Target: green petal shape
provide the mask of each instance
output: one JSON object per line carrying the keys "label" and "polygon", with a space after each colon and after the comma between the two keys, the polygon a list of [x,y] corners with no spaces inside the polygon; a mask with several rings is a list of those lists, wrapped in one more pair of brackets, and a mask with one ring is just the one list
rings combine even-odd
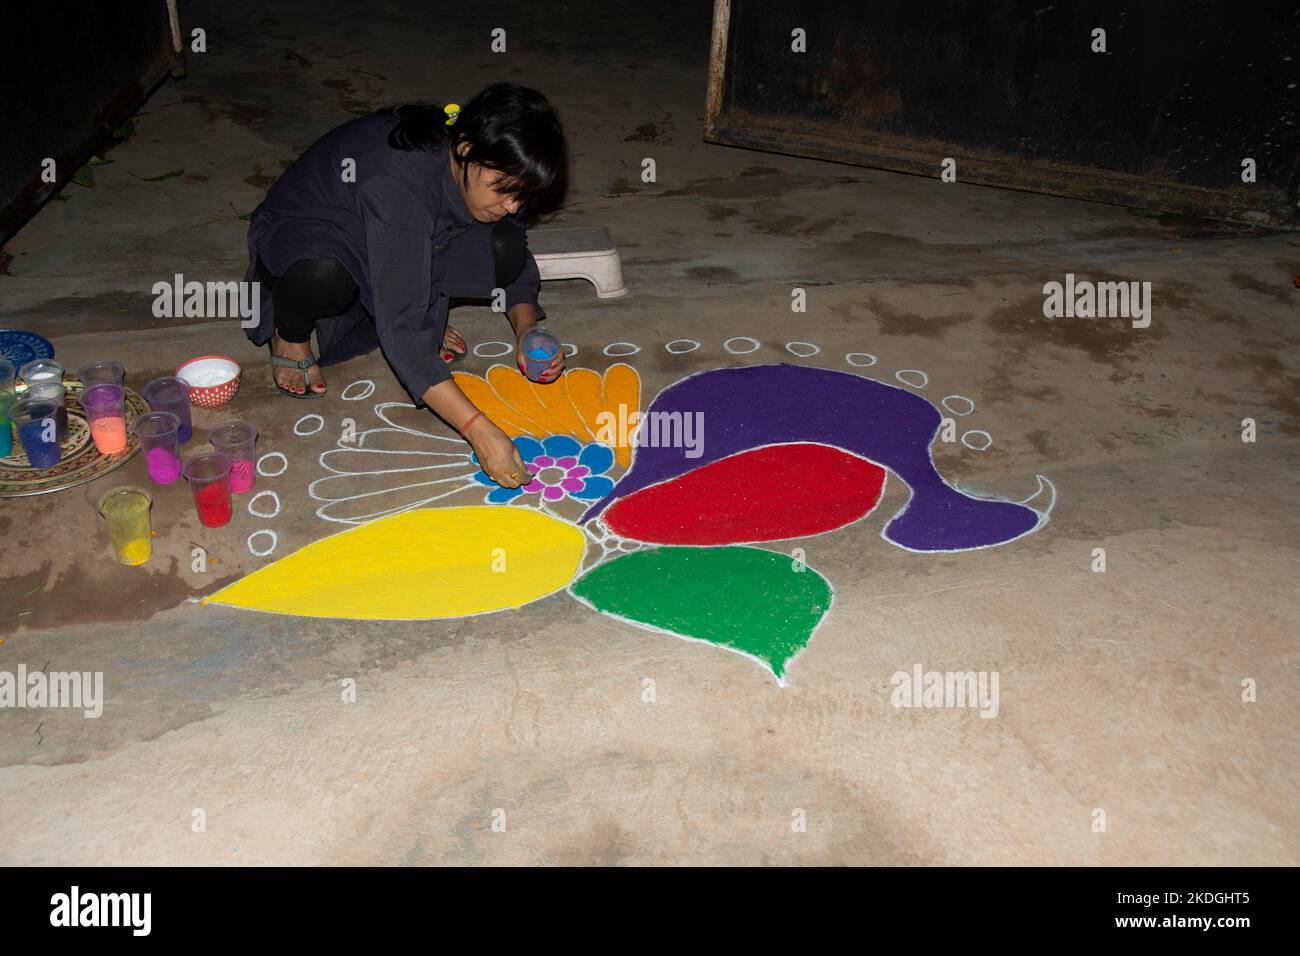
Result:
{"label": "green petal shape", "polygon": [[768,667],[783,687],[786,665],[801,651],[832,604],[833,591],[821,574],[784,554],[756,548],[732,547],[663,547],[634,552],[600,564],[569,587],[574,597],[596,610],[653,629],[712,644],[753,657]]}

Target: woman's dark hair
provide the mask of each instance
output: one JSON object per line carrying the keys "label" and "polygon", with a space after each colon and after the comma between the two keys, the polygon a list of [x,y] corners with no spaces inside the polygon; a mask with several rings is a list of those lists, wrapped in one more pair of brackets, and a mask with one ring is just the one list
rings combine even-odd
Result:
{"label": "woman's dark hair", "polygon": [[[423,104],[408,104],[391,110],[399,119],[389,136],[389,145],[399,150],[438,150],[450,147],[467,186],[470,163],[477,163],[504,175],[498,189],[515,195],[531,216],[559,205],[567,184],[567,154],[563,130],[558,115],[545,97],[537,91],[514,84],[498,83],[483,89],[460,110],[453,125],[446,125],[447,116],[441,108]],[[469,144],[463,156],[458,149],[462,144]]]}

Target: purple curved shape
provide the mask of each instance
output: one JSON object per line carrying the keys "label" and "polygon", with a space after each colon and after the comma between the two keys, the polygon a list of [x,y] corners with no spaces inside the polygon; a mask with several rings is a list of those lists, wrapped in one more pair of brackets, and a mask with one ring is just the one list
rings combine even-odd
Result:
{"label": "purple curved shape", "polygon": [[[894,544],[916,551],[964,550],[1001,544],[1035,530],[1044,516],[1023,504],[970,497],[948,485],[934,467],[929,451],[944,416],[926,399],[905,390],[853,374],[812,367],[782,364],[709,370],[682,379],[659,394],[645,414],[702,413],[703,441],[697,457],[686,457],[691,448],[638,445],[632,465],[609,494],[589,508],[580,521],[585,523],[619,498],[729,456],[761,446],[797,442],[817,442],[856,454],[890,470],[907,484],[913,493],[905,507],[887,525],[882,535]],[[640,441],[649,440],[644,418]]]}

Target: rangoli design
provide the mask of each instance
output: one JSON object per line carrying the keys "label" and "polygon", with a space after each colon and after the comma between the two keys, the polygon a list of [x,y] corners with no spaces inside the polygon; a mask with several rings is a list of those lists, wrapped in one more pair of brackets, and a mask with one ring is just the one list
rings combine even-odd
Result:
{"label": "rangoli design", "polygon": [[308,486],[320,518],[353,527],[277,560],[207,598],[205,602],[300,616],[408,620],[459,617],[517,608],[561,591],[608,617],[744,654],[760,662],[784,686],[788,667],[832,608],[834,590],[824,576],[795,556],[755,545],[797,541],[862,522],[881,502],[890,474],[905,484],[910,497],[884,524],[879,535],[895,547],[922,553],[972,550],[1005,544],[1042,528],[1051,513],[1056,491],[1041,475],[1037,492],[1022,503],[974,496],[947,483],[930,456],[945,414],[918,393],[857,374],[789,363],[721,368],[694,373],[667,387],[642,410],[640,376],[620,362],[602,373],[574,368],[554,384],[539,386],[508,366],[494,366],[482,376],[456,372],[455,379],[475,404],[510,434],[535,480],[519,489],[505,489],[491,483],[463,442],[432,432],[433,420],[407,403],[377,404],[378,425],[319,456],[326,475]]}

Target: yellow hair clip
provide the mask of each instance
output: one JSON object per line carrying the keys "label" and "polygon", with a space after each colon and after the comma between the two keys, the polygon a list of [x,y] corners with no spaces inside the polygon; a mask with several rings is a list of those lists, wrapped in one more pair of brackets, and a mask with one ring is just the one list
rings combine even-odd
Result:
{"label": "yellow hair clip", "polygon": [[444,124],[449,126],[455,123],[460,111],[460,105],[451,102],[444,107],[444,112],[448,117]]}

